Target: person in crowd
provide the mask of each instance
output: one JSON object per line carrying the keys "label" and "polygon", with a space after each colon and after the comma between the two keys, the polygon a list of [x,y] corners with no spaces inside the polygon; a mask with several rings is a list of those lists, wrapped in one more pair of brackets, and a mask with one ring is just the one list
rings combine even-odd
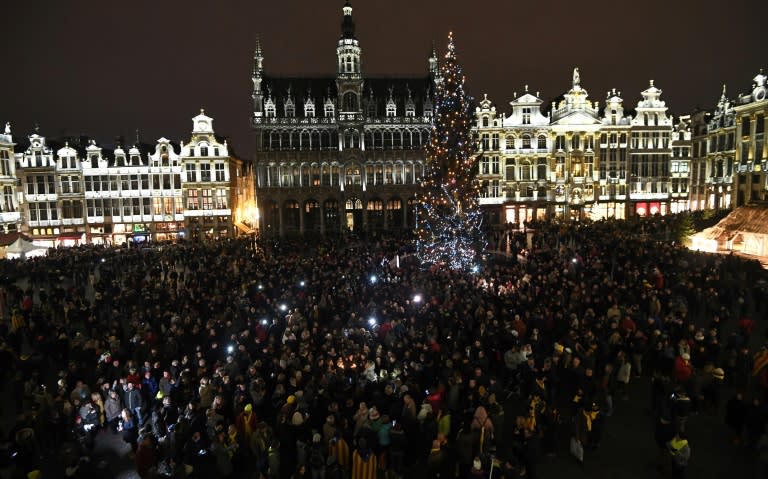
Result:
{"label": "person in crowd", "polygon": [[[671,216],[590,223],[534,222],[526,235],[511,240],[530,246],[518,262],[491,255],[480,273],[421,268],[413,255],[411,238],[394,236],[370,243],[355,237],[303,240],[259,238],[153,245],[145,248],[89,246],[51,250],[46,258],[0,262],[7,326],[0,331],[0,349],[15,359],[33,352],[43,359],[35,365],[17,360],[3,374],[18,378],[20,408],[69,426],[93,390],[103,395],[104,424],[117,425],[133,450],[153,446],[158,467],[226,475],[230,467],[269,477],[394,474],[460,471],[461,477],[488,475],[493,455],[503,455],[496,471],[515,470],[533,477],[543,452],[559,452],[558,426],[573,425],[586,450],[599,445],[601,432],[614,426],[608,419],[631,392],[629,385],[652,377],[652,418],[684,436],[686,421],[693,421],[695,407],[717,403],[721,381],[743,387],[746,397],[726,405],[728,426],[756,448],[765,430],[763,368],[742,331],[729,339],[723,329],[729,318],[757,318],[759,266],[734,256],[712,256],[685,250],[679,245],[646,239],[670,227]],[[669,428],[660,428],[656,443],[667,448]],[[520,418],[515,428],[504,427],[505,415]],[[68,438],[51,435],[45,439],[59,444]],[[41,391],[40,382],[48,383],[51,393]],[[740,288],[723,287],[737,280]]]}

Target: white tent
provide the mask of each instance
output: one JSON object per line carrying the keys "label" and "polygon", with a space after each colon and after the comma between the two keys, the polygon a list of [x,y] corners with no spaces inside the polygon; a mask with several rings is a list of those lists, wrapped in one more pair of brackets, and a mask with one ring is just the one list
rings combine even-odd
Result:
{"label": "white tent", "polygon": [[12,259],[21,258],[21,259],[45,255],[47,250],[47,248],[37,245],[20,237],[6,248],[6,255],[8,259]]}

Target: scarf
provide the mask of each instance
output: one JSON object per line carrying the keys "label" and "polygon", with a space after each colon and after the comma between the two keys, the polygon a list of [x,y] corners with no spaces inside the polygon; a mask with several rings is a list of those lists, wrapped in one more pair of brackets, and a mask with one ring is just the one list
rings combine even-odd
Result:
{"label": "scarf", "polygon": [[599,412],[597,411],[588,412],[590,411],[584,411],[583,413],[586,420],[587,431],[591,431],[592,430],[593,422],[596,418]]}

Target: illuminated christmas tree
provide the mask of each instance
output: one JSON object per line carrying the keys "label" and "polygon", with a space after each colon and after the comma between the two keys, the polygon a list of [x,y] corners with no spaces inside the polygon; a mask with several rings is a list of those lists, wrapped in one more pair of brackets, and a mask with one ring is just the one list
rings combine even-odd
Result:
{"label": "illuminated christmas tree", "polygon": [[426,149],[427,164],[418,195],[416,214],[416,229],[417,253],[424,264],[457,269],[469,270],[477,266],[478,254],[486,247],[482,228],[482,216],[478,203],[479,186],[475,179],[477,172],[477,164],[471,132],[471,113],[469,109],[469,99],[464,91],[464,77],[457,61],[453,36],[449,34],[447,51],[437,84],[435,99],[435,116],[429,144]]}

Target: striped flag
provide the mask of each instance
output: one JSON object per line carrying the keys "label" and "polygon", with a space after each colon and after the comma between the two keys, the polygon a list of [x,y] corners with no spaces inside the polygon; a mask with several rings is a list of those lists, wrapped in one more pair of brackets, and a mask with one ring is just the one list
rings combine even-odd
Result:
{"label": "striped flag", "polygon": [[753,362],[753,368],[752,372],[753,376],[758,376],[768,364],[768,348],[763,348],[755,354]]}

